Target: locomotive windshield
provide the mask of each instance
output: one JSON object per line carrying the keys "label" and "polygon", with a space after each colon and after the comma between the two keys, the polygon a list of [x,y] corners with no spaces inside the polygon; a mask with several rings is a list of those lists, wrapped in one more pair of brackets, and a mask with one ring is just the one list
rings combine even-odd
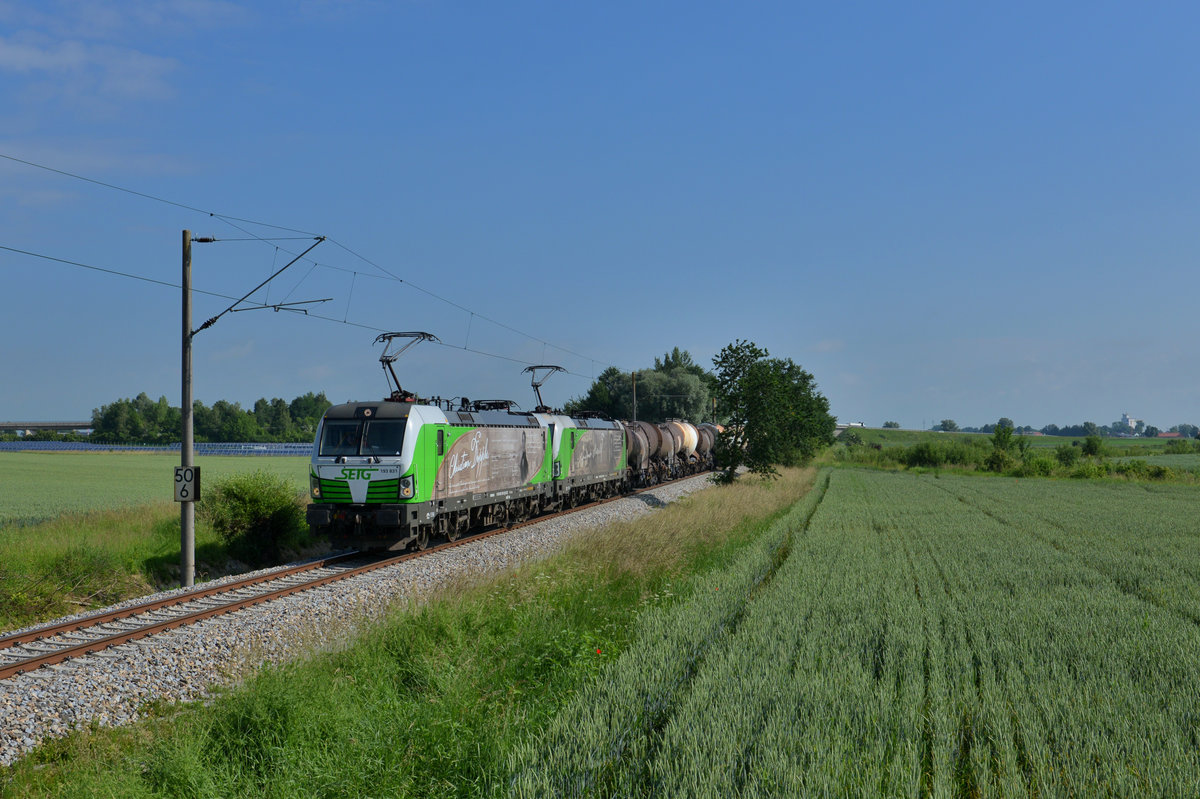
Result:
{"label": "locomotive windshield", "polygon": [[355,420],[327,420],[324,425],[318,455],[327,457],[348,456],[397,456],[401,454],[403,444],[406,419],[374,420],[369,421]]}

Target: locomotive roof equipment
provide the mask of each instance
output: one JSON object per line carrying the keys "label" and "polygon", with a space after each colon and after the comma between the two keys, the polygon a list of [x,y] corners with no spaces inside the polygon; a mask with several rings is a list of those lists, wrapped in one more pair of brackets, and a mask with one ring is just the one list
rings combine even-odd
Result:
{"label": "locomotive roof equipment", "polygon": [[[551,409],[544,404],[540,392],[540,388],[553,373],[558,372],[566,372],[567,370],[562,367],[555,365],[532,365],[524,369],[523,372],[531,373],[531,383],[537,399],[537,405],[534,410],[535,413],[549,413]],[[549,370],[538,380],[538,370]]]}
{"label": "locomotive roof equipment", "polygon": [[[395,373],[392,365],[399,356],[416,344],[422,341],[428,341],[441,342],[438,338],[429,332],[392,332],[380,334],[373,343],[385,342],[385,348],[380,357],[380,361],[385,372],[385,376],[390,374],[391,382],[396,386],[387,400],[395,402],[413,402],[417,399],[413,392],[403,390]],[[411,340],[401,346],[395,352],[389,353],[392,343],[399,338],[407,338]]]}

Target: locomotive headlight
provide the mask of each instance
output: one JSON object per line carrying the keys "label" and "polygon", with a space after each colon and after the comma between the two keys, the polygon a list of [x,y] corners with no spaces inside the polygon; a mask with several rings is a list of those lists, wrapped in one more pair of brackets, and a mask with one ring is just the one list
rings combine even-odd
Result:
{"label": "locomotive headlight", "polygon": [[400,498],[408,499],[413,497],[415,493],[415,475],[407,475],[400,479],[399,490]]}
{"label": "locomotive headlight", "polygon": [[310,473],[310,494],[313,499],[320,499],[321,492],[320,485],[320,481],[318,477]]}

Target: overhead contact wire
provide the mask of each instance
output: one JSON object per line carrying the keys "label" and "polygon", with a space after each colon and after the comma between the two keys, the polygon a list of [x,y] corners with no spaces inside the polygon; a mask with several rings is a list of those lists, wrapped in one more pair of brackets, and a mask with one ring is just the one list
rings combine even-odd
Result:
{"label": "overhead contact wire", "polygon": [[[211,211],[155,195],[110,183],[5,154],[0,152],[0,158],[135,196],[215,218],[246,234],[250,239],[270,243],[271,239],[257,235],[239,226],[237,222],[320,238],[318,234],[303,230]],[[378,270],[389,278],[423,293],[430,297],[511,332],[559,351],[584,360],[595,361],[587,356],[543,339],[475,311],[401,277],[335,239],[325,238],[331,243]],[[100,271],[112,271],[77,263],[9,248],[5,249]],[[313,265],[300,283],[318,266],[346,271],[351,270],[312,261]],[[112,273],[165,285],[169,283],[113,271]],[[493,356],[519,363],[528,362],[503,356]],[[297,255],[285,249],[276,247],[291,255]],[[226,296],[215,294],[211,296]]]}
{"label": "overhead contact wire", "polygon": [[[0,245],[1,250],[125,278],[153,284],[164,287],[179,290],[183,289],[180,284],[156,279],[108,268],[100,267],[18,248]],[[305,317],[331,322],[378,333],[387,332],[385,328],[361,322],[350,322],[346,319],[339,320],[334,317],[308,312]],[[459,349],[483,356],[525,365],[533,365],[532,362],[464,346],[460,347],[439,341],[433,343],[452,348]],[[194,293],[222,299],[240,301],[245,299],[222,293],[193,288]],[[563,370],[568,374],[584,378],[588,376],[569,370]]]}
{"label": "overhead contact wire", "polygon": [[[0,249],[15,253],[77,267],[176,289],[183,288],[180,284],[156,279],[112,269],[100,267],[70,260],[12,247],[0,245]],[[234,296],[198,289],[192,289],[196,293],[224,299],[234,299]]]}

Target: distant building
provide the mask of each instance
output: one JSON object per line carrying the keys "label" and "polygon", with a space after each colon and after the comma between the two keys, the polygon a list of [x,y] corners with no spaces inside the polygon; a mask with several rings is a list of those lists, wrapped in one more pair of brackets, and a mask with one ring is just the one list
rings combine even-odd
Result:
{"label": "distant building", "polygon": [[1161,432],[1157,434],[1157,438],[1184,438],[1183,434],[1179,432]]}
{"label": "distant building", "polygon": [[1142,420],[1136,419],[1131,417],[1126,413],[1123,412],[1121,422],[1132,429],[1137,428],[1139,424],[1142,424]]}

